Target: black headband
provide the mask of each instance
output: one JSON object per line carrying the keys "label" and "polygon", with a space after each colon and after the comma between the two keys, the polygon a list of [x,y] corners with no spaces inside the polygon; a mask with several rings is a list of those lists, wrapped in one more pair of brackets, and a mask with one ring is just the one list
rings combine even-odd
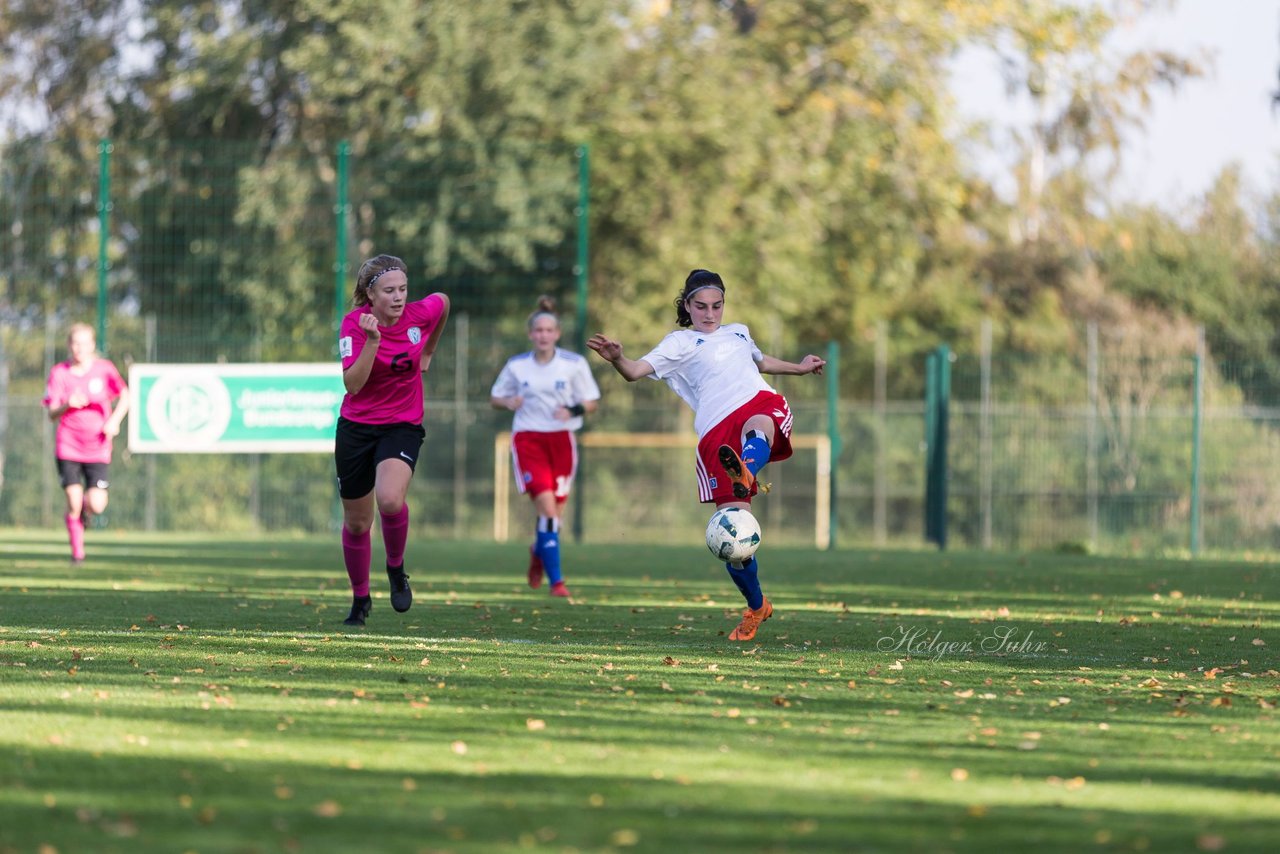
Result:
{"label": "black headband", "polygon": [[381,276],[393,271],[398,271],[405,272],[400,266],[391,266],[377,273],[371,277],[366,287],[372,287]]}

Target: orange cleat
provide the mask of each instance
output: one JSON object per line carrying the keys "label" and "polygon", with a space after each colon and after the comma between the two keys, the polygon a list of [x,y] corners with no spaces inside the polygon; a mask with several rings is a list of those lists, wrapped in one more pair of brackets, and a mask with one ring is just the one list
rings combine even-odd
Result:
{"label": "orange cleat", "polygon": [[755,477],[746,467],[738,453],[730,445],[721,445],[718,451],[719,460],[733,485],[733,492],[736,499],[744,500],[750,497],[752,487],[755,483]]}
{"label": "orange cleat", "polygon": [[740,623],[729,635],[729,640],[742,641],[753,640],[761,623],[772,617],[773,609],[769,600],[765,596],[762,606],[758,609],[745,608],[743,613],[743,617]]}
{"label": "orange cleat", "polygon": [[535,548],[531,545],[529,550],[530,552],[530,558],[527,575],[529,587],[536,589],[541,586],[544,574],[544,567],[541,559],[537,554]]}

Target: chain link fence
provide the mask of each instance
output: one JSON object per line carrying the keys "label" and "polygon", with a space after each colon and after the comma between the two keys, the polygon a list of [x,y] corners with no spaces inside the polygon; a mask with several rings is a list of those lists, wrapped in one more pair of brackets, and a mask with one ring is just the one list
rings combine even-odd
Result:
{"label": "chain link fence", "polygon": [[[89,149],[29,144],[6,149],[0,168],[0,526],[54,526],[63,503],[53,466],[53,429],[39,405],[45,376],[65,352],[66,329],[73,320],[96,321],[105,350],[123,371],[129,362],[296,362],[333,360],[337,319],[347,310],[355,263],[381,250],[405,257],[415,297],[440,289],[451,294],[455,315],[427,380],[427,444],[411,493],[416,527],[431,537],[488,538],[494,529],[494,436],[510,427],[510,416],[487,407],[488,388],[507,357],[528,347],[523,324],[539,293],[560,300],[566,345],[573,346],[585,315],[585,152],[501,142],[480,150],[431,144],[359,151],[340,144],[327,151],[124,139]],[[1270,367],[1216,360],[1211,346],[1203,352],[1199,387],[1193,354],[1156,359],[1093,355],[1041,357],[957,355],[952,372],[948,517],[953,548],[1094,550],[1107,553],[1274,552],[1280,547],[1280,400]],[[829,434],[834,410],[839,433],[833,531],[837,544],[920,547],[924,541],[925,449],[924,354],[902,356],[890,367],[883,348],[847,348],[843,357],[875,368],[841,375],[894,377],[867,389],[846,387],[832,411],[823,382],[808,377],[775,379],[792,404],[797,434]],[[104,523],[112,530],[332,532],[339,517],[329,455],[130,455],[120,441],[112,471],[113,499]],[[638,448],[585,450],[574,498],[587,541],[696,539],[709,511],[697,504],[691,452]],[[605,397],[590,431],[691,434],[693,418],[661,383],[625,384],[598,360],[592,362]],[[791,462],[765,470],[775,489],[756,506],[772,542],[812,543],[818,459],[801,451]],[[745,317],[766,353],[800,358],[766,314]],[[517,495],[508,507],[516,533],[531,512]],[[627,340],[632,353],[657,341],[653,340]]]}

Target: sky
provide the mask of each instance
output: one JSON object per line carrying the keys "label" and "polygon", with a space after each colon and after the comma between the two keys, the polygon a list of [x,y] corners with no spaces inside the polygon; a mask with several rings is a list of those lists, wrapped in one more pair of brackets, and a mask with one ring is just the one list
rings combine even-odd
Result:
{"label": "sky", "polygon": [[[1205,60],[1207,75],[1184,84],[1176,93],[1161,90],[1155,97],[1144,131],[1130,131],[1122,156],[1122,171],[1111,193],[1113,201],[1136,201],[1176,209],[1203,195],[1224,165],[1237,160],[1243,167],[1246,183],[1262,194],[1280,190],[1280,109],[1272,111],[1271,93],[1280,89],[1280,0],[1181,0],[1171,9],[1157,8],[1117,34],[1115,45],[1126,50],[1165,49]],[[991,54],[963,54],[954,68],[953,91],[962,117],[990,121],[996,142],[1007,139],[1010,126],[1025,126],[1031,111],[1010,104]],[[979,167],[1002,191],[1010,188],[997,177],[1008,168],[1007,158],[997,154],[980,159]]]}

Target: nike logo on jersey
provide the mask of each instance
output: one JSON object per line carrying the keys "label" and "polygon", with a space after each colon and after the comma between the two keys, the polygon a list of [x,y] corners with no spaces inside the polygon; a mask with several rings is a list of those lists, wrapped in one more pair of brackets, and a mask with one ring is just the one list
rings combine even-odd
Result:
{"label": "nike logo on jersey", "polygon": [[413,458],[402,451],[399,455],[409,462],[413,462]]}

